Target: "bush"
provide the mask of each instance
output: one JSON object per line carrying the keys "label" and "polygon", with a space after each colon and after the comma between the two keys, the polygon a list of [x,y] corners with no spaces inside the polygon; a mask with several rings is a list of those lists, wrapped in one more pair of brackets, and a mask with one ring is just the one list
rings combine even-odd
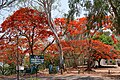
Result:
{"label": "bush", "polygon": [[0,66],[0,74],[3,75],[10,75],[16,73],[16,68],[14,64],[9,65],[7,64],[2,65],[4,66]]}
{"label": "bush", "polygon": [[49,68],[50,63],[51,64],[55,66],[58,66],[59,64],[59,56],[55,54],[57,56],[54,57],[50,54],[46,54],[44,55],[45,59],[44,64],[46,67],[47,68]]}

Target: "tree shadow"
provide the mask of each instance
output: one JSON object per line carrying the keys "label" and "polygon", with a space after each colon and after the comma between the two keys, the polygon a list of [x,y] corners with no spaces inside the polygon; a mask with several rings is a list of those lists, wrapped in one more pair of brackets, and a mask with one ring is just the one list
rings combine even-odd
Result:
{"label": "tree shadow", "polygon": [[82,77],[75,79],[72,80],[105,80],[99,77],[92,77],[88,76],[86,77]]}

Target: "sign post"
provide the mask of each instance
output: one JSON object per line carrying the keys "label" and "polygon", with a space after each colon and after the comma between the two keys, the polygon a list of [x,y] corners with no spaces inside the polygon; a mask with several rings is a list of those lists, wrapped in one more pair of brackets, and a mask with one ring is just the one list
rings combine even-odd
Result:
{"label": "sign post", "polygon": [[[30,55],[30,64],[33,64],[34,66],[34,64],[38,66],[39,64],[43,64],[44,62],[44,55]],[[37,66],[36,68],[36,79],[37,77]]]}
{"label": "sign post", "polygon": [[30,64],[43,64],[44,62],[44,56],[42,55],[30,55]]}

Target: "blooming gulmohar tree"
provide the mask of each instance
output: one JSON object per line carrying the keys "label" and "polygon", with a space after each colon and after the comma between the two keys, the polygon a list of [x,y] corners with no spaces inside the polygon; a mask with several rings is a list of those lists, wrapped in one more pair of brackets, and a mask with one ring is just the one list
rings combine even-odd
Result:
{"label": "blooming gulmohar tree", "polygon": [[79,54],[85,54],[86,58],[88,54],[87,55],[86,51],[88,48],[91,47],[91,55],[90,56],[92,57],[92,61],[96,61],[94,60],[98,61],[99,64],[100,62],[100,60],[103,59],[115,59],[119,58],[118,55],[119,54],[117,50],[115,50],[113,46],[105,44],[98,40],[91,40],[91,42],[90,47],[89,44],[88,46],[87,40],[83,40],[77,41],[78,40],[74,41],[71,42],[70,40],[70,43],[67,44],[73,43],[77,44],[76,43],[78,44],[73,46],[79,46],[77,45],[82,46],[82,49],[78,49],[80,50],[77,52],[82,52]]}
{"label": "blooming gulmohar tree", "polygon": [[25,54],[22,47],[24,46],[20,46],[23,44],[18,44],[16,43],[20,42],[21,39],[18,40],[20,41],[16,41],[16,38],[12,38],[8,39],[9,38],[3,38],[1,42],[0,40],[1,44],[0,42],[0,55],[1,53],[0,58],[0,62],[4,63],[3,64],[3,68],[1,70],[3,75],[4,75],[6,71],[4,69],[4,65],[7,64],[8,64],[11,69],[12,67],[12,71],[13,71],[17,70],[15,69],[17,64],[17,67],[19,65],[23,65],[23,63],[24,59],[23,61]]}
{"label": "blooming gulmohar tree", "polygon": [[[118,54],[120,53],[116,50],[115,50],[113,46],[105,44],[102,42],[98,40],[91,40],[91,44],[88,45],[88,41],[86,40],[72,40],[70,41],[61,41],[61,43],[63,47],[63,49],[62,47],[64,54],[64,58],[66,54],[70,54],[70,53],[74,52],[74,54],[84,54],[84,58],[88,59],[86,58],[88,58],[88,53],[86,52],[90,46],[91,50],[91,56],[90,54],[91,58],[91,62],[94,63],[94,61],[97,61],[100,67],[100,63],[101,59],[115,59],[119,58]],[[49,53],[51,52],[52,54],[58,51],[57,49],[57,45],[56,44],[52,44],[48,49]]]}
{"label": "blooming gulmohar tree", "polygon": [[[1,25],[1,33],[4,33],[4,35],[1,39],[0,41],[4,41],[4,43],[0,45],[1,50],[0,53],[2,53],[2,55],[0,57],[2,57],[1,60],[9,64],[15,63],[17,66],[22,65],[22,61],[23,61],[25,54],[28,53],[31,55],[35,55],[35,54],[39,55],[40,53],[45,51],[46,49],[51,43],[49,43],[48,38],[50,35],[51,37],[53,33],[51,31],[48,27],[48,22],[46,18],[46,16],[44,12],[40,12],[36,10],[29,8],[21,8],[13,13],[13,15],[9,16]],[[21,63],[19,63],[20,61]]]}
{"label": "blooming gulmohar tree", "polygon": [[3,32],[8,31],[8,34],[6,35],[10,34],[10,37],[16,37],[16,35],[20,37],[25,38],[20,42],[23,43],[21,42],[26,43],[27,43],[26,45],[26,49],[25,47],[26,51],[25,51],[27,54],[27,51],[31,54],[33,55],[34,54],[34,50],[32,50],[37,48],[34,48],[38,45],[35,46],[36,42],[40,42],[40,40],[43,42],[47,41],[47,39],[51,34],[52,36],[52,33],[48,27],[48,22],[46,18],[46,16],[44,12],[40,12],[36,10],[28,8],[22,8],[14,12],[14,14],[9,17],[1,24],[2,28],[2,30]]}
{"label": "blooming gulmohar tree", "polygon": [[17,60],[15,59],[19,58],[19,64],[22,65],[23,59],[25,54],[24,54],[23,50],[20,49],[20,46],[18,50],[19,54],[19,56],[18,58],[16,54],[17,48],[16,50],[17,45],[13,44],[6,44],[5,47],[2,48],[0,54],[1,54],[0,57],[0,61],[4,63],[5,64],[9,64],[9,65],[13,64],[16,65],[17,64]]}
{"label": "blooming gulmohar tree", "polygon": [[64,39],[69,40],[81,39],[81,37],[80,36],[85,34],[87,32],[86,23],[87,25],[87,20],[84,16],[83,18],[79,18],[75,20],[67,22],[69,21],[65,18],[56,18],[54,22],[55,22],[58,32],[58,33],[60,37],[65,37],[62,39],[66,38]]}
{"label": "blooming gulmohar tree", "polygon": [[[108,29],[109,29],[113,26],[111,26],[111,21],[109,16],[104,16],[99,19],[98,20],[98,16],[91,16],[93,17],[89,20],[85,17],[81,18],[71,21],[68,22],[67,19],[63,18],[59,18],[55,19],[55,22],[57,26],[56,26],[58,30],[58,33],[61,38],[63,41],[61,41],[62,46],[63,46],[63,50],[68,51],[68,52],[72,50],[74,50],[74,53],[81,53],[79,54],[83,53],[88,56],[85,56],[91,59],[88,59],[88,64],[89,62],[92,63],[89,61],[93,61],[93,57],[95,59],[96,56],[94,57],[90,55],[97,54],[97,52],[99,56],[101,55],[102,57],[100,58],[105,58],[105,56],[107,56],[106,58],[110,58],[110,54],[109,56],[110,52],[111,54],[115,54],[114,56],[114,58],[117,53],[112,46],[104,44],[100,43],[100,41],[98,40],[96,41],[92,40],[92,38],[94,35],[99,36],[104,33],[101,31]],[[103,47],[104,48],[105,47],[107,46],[107,48],[105,48],[109,50],[106,50],[104,49],[102,50],[104,51],[99,53],[99,51],[99,50],[98,51],[96,47],[94,51],[94,48],[92,48],[96,46],[92,44],[96,44],[94,43],[97,42],[99,46]],[[70,46],[65,46],[65,41],[66,43]],[[112,50],[116,52],[111,53]],[[62,42],[63,42],[64,42],[63,45]],[[102,49],[102,48],[100,48],[98,49]],[[98,58],[96,59],[97,61],[98,59]],[[91,68],[87,69],[90,70],[90,69]],[[103,45],[99,45],[101,44],[102,44]],[[69,42],[71,43],[68,43]],[[90,68],[90,65],[89,66]]]}

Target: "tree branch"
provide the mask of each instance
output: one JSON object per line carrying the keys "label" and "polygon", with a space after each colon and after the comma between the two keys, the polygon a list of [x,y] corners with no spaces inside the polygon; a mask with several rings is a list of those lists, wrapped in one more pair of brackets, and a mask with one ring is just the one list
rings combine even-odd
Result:
{"label": "tree branch", "polygon": [[6,0],[4,3],[4,0],[2,0],[1,4],[0,5],[0,9],[7,7],[12,4],[16,1],[17,1],[19,0],[14,0],[10,1]]}
{"label": "tree branch", "polygon": [[55,41],[53,40],[52,42],[47,45],[41,53],[42,55],[48,47]]}
{"label": "tree branch", "polygon": [[117,9],[113,4],[111,0],[108,0],[108,1],[110,4],[116,17],[118,17],[117,10]]}

